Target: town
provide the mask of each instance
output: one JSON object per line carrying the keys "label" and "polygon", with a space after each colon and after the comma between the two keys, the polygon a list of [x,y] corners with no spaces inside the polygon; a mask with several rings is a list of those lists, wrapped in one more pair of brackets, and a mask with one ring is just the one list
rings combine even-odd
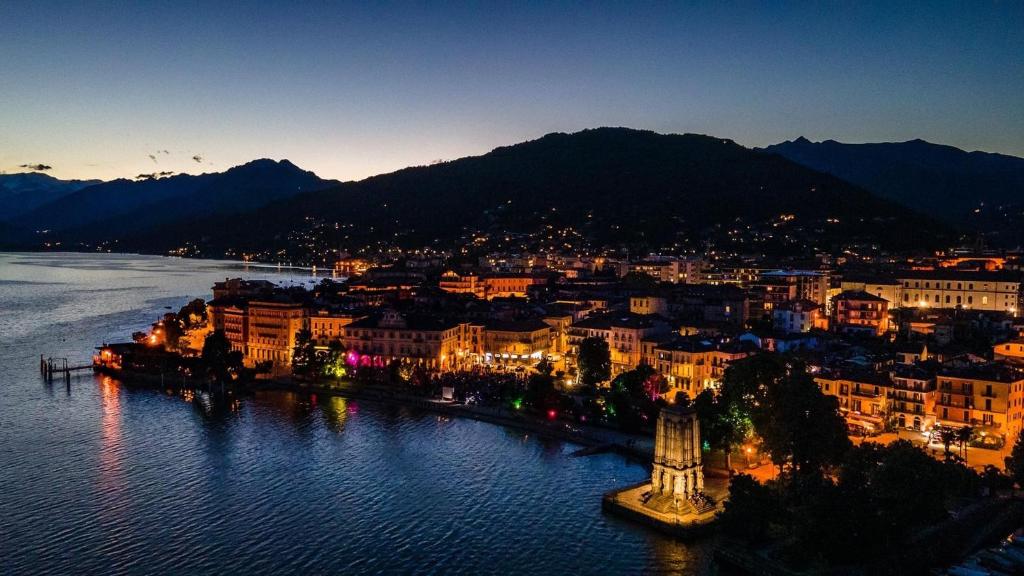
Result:
{"label": "town", "polygon": [[[707,390],[716,391],[729,364],[766,352],[800,358],[824,394],[836,398],[851,435],[897,434],[942,444],[942,431],[967,431],[963,441],[978,450],[978,462],[998,464],[1019,434],[1024,412],[1024,319],[1020,319],[1022,262],[1018,256],[953,254],[889,263],[870,274],[822,260],[813,266],[781,269],[747,262],[731,265],[694,258],[652,256],[635,261],[608,257],[489,254],[472,265],[445,267],[442,258],[410,258],[384,263],[355,258],[339,259],[329,277],[307,287],[278,287],[269,282],[230,278],[213,286],[213,297],[206,305],[209,321],[170,343],[165,335],[186,327],[172,314],[142,340],[198,354],[207,333],[220,330],[248,368],[257,369],[262,378],[297,374],[296,356],[307,345],[321,375],[354,376],[359,369],[403,366],[406,372],[435,376],[463,372],[501,374],[525,378],[542,366],[553,372],[559,391],[608,386],[615,378],[644,366],[650,370],[647,393],[665,403],[690,402]],[[333,354],[334,362],[317,361]]]}

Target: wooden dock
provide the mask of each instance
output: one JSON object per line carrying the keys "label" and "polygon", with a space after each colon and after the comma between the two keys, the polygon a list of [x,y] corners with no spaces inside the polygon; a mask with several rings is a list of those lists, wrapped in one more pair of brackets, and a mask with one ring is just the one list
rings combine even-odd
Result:
{"label": "wooden dock", "polygon": [[52,357],[46,358],[41,353],[40,358],[40,374],[47,383],[53,383],[55,376],[62,376],[66,383],[70,385],[71,374],[76,371],[89,370],[93,370],[93,365],[91,362],[82,364],[70,364],[67,358],[56,358]]}

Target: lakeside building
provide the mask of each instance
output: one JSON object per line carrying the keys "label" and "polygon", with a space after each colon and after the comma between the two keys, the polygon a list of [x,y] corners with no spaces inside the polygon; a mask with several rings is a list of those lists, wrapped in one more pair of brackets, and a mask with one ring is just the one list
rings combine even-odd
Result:
{"label": "lakeside building", "polygon": [[296,341],[296,334],[306,328],[306,310],[302,303],[282,298],[274,300],[255,299],[249,302],[247,313],[248,328],[244,356],[250,366],[260,362],[270,362],[272,366],[271,374],[289,372]]}
{"label": "lakeside building", "polygon": [[613,378],[623,372],[633,369],[639,365],[642,358],[643,350],[642,342],[657,337],[664,337],[669,335],[669,325],[666,319],[656,314],[645,315],[632,312],[611,312],[593,314],[572,324],[569,328],[568,336],[569,354],[573,359],[578,352],[579,343],[586,338],[601,338],[608,343],[611,359],[611,372]]}
{"label": "lakeside building", "polygon": [[351,363],[362,365],[384,366],[394,360],[418,364],[431,369],[443,370],[454,368],[460,361],[465,352],[460,346],[460,322],[419,315],[410,315],[391,310],[387,310],[354,321],[342,327],[339,340],[345,350],[349,351]]}
{"label": "lakeside building", "polygon": [[910,428],[920,431],[932,430],[936,422],[937,384],[933,365],[929,364],[898,364],[893,366],[890,376],[891,384],[890,398],[891,416],[899,428]]}
{"label": "lakeside building", "polygon": [[482,326],[482,348],[474,351],[484,363],[521,364],[531,364],[554,355],[554,335],[551,326],[541,319],[528,319],[530,320],[508,321],[490,320]]}
{"label": "lakeside building", "polygon": [[678,392],[684,392],[691,400],[706,389],[717,389],[726,368],[730,363],[748,356],[754,351],[753,347],[740,342],[728,342],[714,341],[698,336],[689,336],[653,344],[653,361],[648,364],[666,379],[669,389],[663,396],[671,401]]}
{"label": "lakeside building", "polygon": [[481,274],[470,272],[460,274],[452,269],[442,273],[439,283],[439,288],[446,292],[460,294],[469,294],[479,299],[488,299],[513,297],[524,298],[528,296],[532,288],[546,285],[551,282],[551,274],[517,273],[495,273]]}
{"label": "lakeside building", "polygon": [[307,327],[307,311],[304,303],[291,299],[288,295],[280,293],[263,293],[256,297],[246,298],[236,293],[211,300],[208,304],[209,315],[214,329],[223,331],[230,344],[232,350],[240,352],[247,367],[253,367],[259,363],[269,363],[272,374],[285,374],[290,369],[297,333]]}
{"label": "lakeside building", "polygon": [[841,292],[832,299],[835,329],[840,332],[879,335],[883,334],[889,330],[889,314],[888,309],[889,303],[885,299],[863,291]]}
{"label": "lakeside building", "polygon": [[213,298],[215,300],[231,297],[240,298],[250,298],[273,291],[277,286],[271,282],[263,280],[247,280],[240,278],[227,278],[222,282],[215,282],[212,288]]}
{"label": "lakeside building", "polygon": [[945,426],[961,427],[967,425],[983,428],[988,431],[1015,437],[1021,430],[1021,419],[1024,412],[1024,372],[1003,363],[986,363],[942,368],[937,375],[937,421]]}
{"label": "lakeside building", "polygon": [[870,431],[882,431],[886,426],[886,419],[889,414],[889,395],[892,390],[892,381],[888,373],[867,370],[847,371],[824,370],[814,377],[816,382],[823,393],[837,398],[840,411],[850,425]]}
{"label": "lakeside building", "polygon": [[319,348],[326,348],[332,340],[339,340],[343,333],[343,328],[356,321],[366,317],[364,313],[341,311],[335,311],[321,307],[309,315],[309,329],[313,338]]}

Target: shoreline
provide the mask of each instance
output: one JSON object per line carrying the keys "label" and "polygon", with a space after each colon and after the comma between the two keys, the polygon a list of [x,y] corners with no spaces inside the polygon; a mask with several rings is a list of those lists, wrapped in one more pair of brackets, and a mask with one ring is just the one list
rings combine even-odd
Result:
{"label": "shoreline", "polygon": [[[524,414],[511,413],[505,409],[465,405],[411,395],[384,385],[370,385],[341,382],[337,385],[308,384],[282,379],[255,380],[243,387],[229,385],[221,387],[244,394],[264,391],[319,394],[422,409],[443,415],[469,419],[517,430],[536,433],[542,436],[575,444],[581,447],[573,456],[583,456],[611,451],[650,469],[653,455],[653,437],[637,434],[631,434],[612,429],[566,422],[562,420],[548,421]],[[154,388],[187,388],[195,390],[211,390],[219,385],[183,378],[169,378],[159,375],[97,369],[94,373],[114,378],[128,386]],[[627,441],[633,441],[633,446],[628,446]]]}
{"label": "shoreline", "polygon": [[[547,421],[523,414],[518,415],[499,408],[477,407],[410,395],[386,386],[345,384],[328,387],[312,384],[307,386],[282,380],[269,380],[264,384],[251,387],[251,391],[303,392],[419,408],[444,415],[469,419],[518,430],[537,433],[542,436],[572,443],[582,447],[576,455],[582,456],[604,452],[614,452],[626,458],[649,468],[653,454],[653,438],[614,430],[570,423],[561,420]],[[641,445],[651,442],[651,451],[625,445],[628,440],[642,441]]]}

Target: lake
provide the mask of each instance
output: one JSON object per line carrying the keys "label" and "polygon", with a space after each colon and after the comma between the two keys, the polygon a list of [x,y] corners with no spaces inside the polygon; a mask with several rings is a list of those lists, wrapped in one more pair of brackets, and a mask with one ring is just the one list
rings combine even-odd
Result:
{"label": "lake", "polygon": [[194,297],[209,298],[212,282],[238,276],[298,284],[315,281],[310,271],[248,266],[239,263],[128,255],[55,253],[0,255],[0,574],[570,574],[707,573],[709,560],[707,546],[684,544],[602,513],[599,500],[603,492],[644,479],[644,468],[611,454],[572,459],[573,445],[477,421],[453,419],[411,409],[331,397],[268,392],[227,402],[199,394],[130,388],[113,379],[86,373],[46,385],[37,372],[40,353],[84,362],[102,342],[125,341],[171,307],[174,311]]}

